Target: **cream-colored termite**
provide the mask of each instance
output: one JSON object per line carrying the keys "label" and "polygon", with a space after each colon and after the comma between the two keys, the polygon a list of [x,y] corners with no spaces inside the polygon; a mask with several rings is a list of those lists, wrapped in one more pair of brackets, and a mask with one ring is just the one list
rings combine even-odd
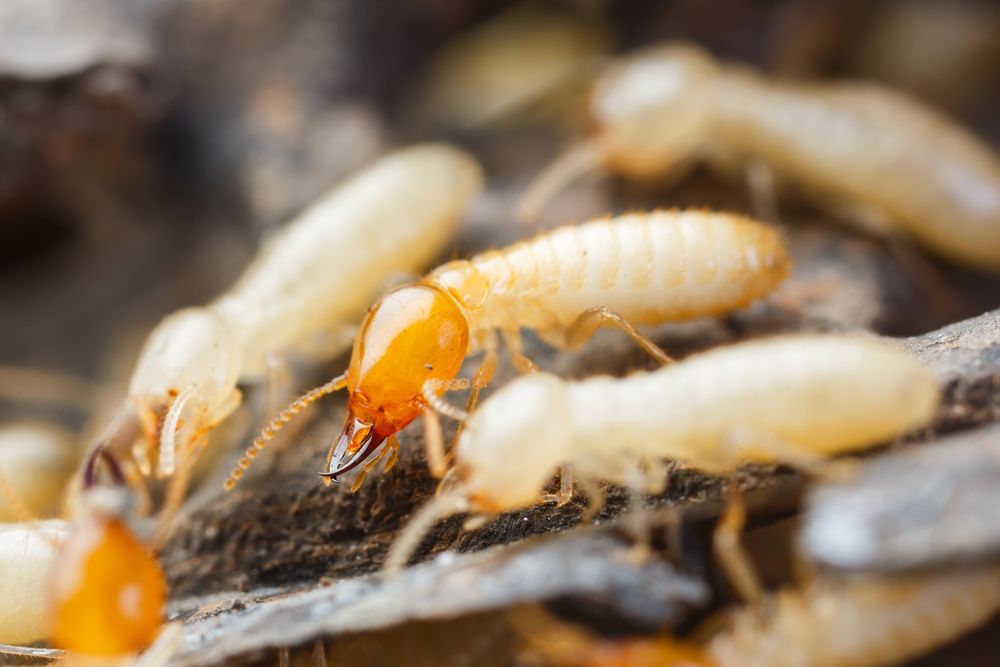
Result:
{"label": "cream-colored termite", "polygon": [[[52,424],[40,422],[16,422],[0,426],[0,473],[9,483],[9,493],[0,493],[0,521],[20,520],[26,512],[35,516],[46,515],[55,508],[72,473],[79,455],[75,435]],[[23,506],[13,508],[12,502]],[[11,500],[12,493],[17,500]]]}
{"label": "cream-colored termite", "polygon": [[0,601],[0,642],[7,644],[29,644],[48,637],[47,600],[47,579],[50,567],[57,554],[57,546],[69,533],[68,524],[60,519],[36,522],[0,525]]}
{"label": "cream-colored termite", "polygon": [[431,119],[446,126],[470,129],[500,121],[551,95],[575,79],[582,81],[608,54],[609,41],[606,28],[595,21],[557,7],[536,5],[517,5],[448,44],[435,56],[429,67],[423,98],[423,106]]}
{"label": "cream-colored termite", "polygon": [[624,379],[597,377],[573,383],[542,373],[521,377],[499,390],[469,418],[456,447],[455,483],[417,515],[397,542],[386,567],[400,568],[424,531],[443,514],[470,510],[489,515],[536,504],[543,497],[542,488],[558,469],[567,467],[585,480],[602,480],[635,486],[638,475],[649,487],[663,487],[663,459],[676,459],[713,474],[730,471],[743,462],[783,462],[808,466],[826,456],[859,449],[897,437],[933,418],[940,394],[933,375],[907,354],[887,344],[863,338],[823,335],[801,335],[749,342],[704,353],[651,373],[640,373]]}
{"label": "cream-colored termite", "polygon": [[722,667],[776,667],[791,666],[816,667],[879,667],[896,664],[921,655],[979,626],[1000,609],[1000,572],[989,570],[981,572],[945,573],[910,579],[873,579],[854,581],[818,581],[802,589],[779,592],[763,604],[750,606],[733,614],[729,628],[709,641],[705,649],[713,664]]}
{"label": "cream-colored termite", "polygon": [[819,579],[799,589],[786,589],[726,614],[725,623],[709,622],[716,628],[702,645],[664,637],[618,642],[593,640],[577,631],[549,622],[559,641],[554,644],[541,632],[530,641],[551,665],[582,667],[749,667],[888,667],[920,656],[959,637],[987,621],[1000,607],[1000,571],[986,571],[948,572],[905,578],[869,578],[843,581]]}
{"label": "cream-colored termite", "polygon": [[[743,306],[771,291],[789,272],[789,259],[782,236],[770,227],[737,215],[696,212],[658,211],[563,227],[510,247],[442,265],[419,282],[391,291],[370,310],[361,328],[347,373],[306,394],[279,414],[248,450],[226,485],[231,489],[269,438],[303,406],[345,386],[350,392],[345,432],[330,450],[324,475],[334,478],[360,465],[388,440],[380,455],[395,457],[395,434],[423,413],[428,431],[428,461],[434,474],[442,475],[445,467],[437,412],[462,419],[464,413],[440,400],[443,390],[469,387],[469,381],[456,377],[467,354],[477,349],[485,349],[485,358],[473,381],[468,410],[474,406],[479,390],[489,381],[497,362],[497,331],[502,333],[520,370],[534,369],[521,351],[520,329],[527,326],[556,347],[580,346],[601,324],[620,326],[661,363],[670,360],[658,347],[634,328],[633,324],[652,324],[720,314]],[[379,460],[371,457],[365,472]]]}
{"label": "cream-colored termite", "polygon": [[132,454],[146,475],[154,467],[150,458],[159,443],[158,473],[170,475],[179,462],[195,458],[210,431],[236,408],[242,398],[236,382],[257,382],[265,375],[271,356],[298,352],[320,358],[331,355],[330,335],[359,315],[374,292],[392,275],[418,270],[440,252],[452,235],[462,211],[481,187],[481,172],[476,162],[462,151],[443,145],[424,145],[401,150],[386,157],[329,193],[270,240],[232,288],[207,306],[180,310],[160,323],[148,338],[132,375],[127,406],[106,431],[104,441],[136,429],[134,415],[138,415],[143,433]]}
{"label": "cream-colored termite", "polygon": [[529,218],[570,179],[600,166],[633,178],[665,179],[681,177],[693,163],[704,160],[723,171],[747,173],[752,185],[774,177],[798,186],[835,212],[880,233],[900,231],[912,236],[930,250],[955,261],[988,270],[1000,271],[1000,162],[987,146],[952,122],[910,98],[877,85],[854,83],[793,84],[771,81],[746,68],[719,64],[695,46],[674,45],[649,48],[608,67],[592,95],[591,112],[599,129],[595,136],[554,163],[526,194],[520,210]]}

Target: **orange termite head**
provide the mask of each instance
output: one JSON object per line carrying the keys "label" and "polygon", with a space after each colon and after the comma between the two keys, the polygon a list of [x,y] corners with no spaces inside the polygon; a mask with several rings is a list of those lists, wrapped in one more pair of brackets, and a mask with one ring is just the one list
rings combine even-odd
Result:
{"label": "orange termite head", "polygon": [[349,392],[348,414],[344,432],[331,450],[324,476],[334,479],[360,464],[390,436],[403,429],[426,408],[425,388],[454,378],[460,370],[468,349],[469,329],[466,317],[455,298],[437,286],[422,283],[396,288],[374,305],[367,314],[355,343],[346,379]]}
{"label": "orange termite head", "polygon": [[[145,649],[156,637],[162,624],[166,593],[165,578],[155,558],[147,547],[135,537],[122,518],[128,498],[125,488],[120,485],[120,471],[114,459],[105,451],[97,450],[88,461],[84,481],[86,488],[80,515],[75,518],[69,534],[59,551],[50,576],[49,609],[52,642],[58,647],[77,654],[101,657],[122,656]],[[99,460],[105,463],[115,484],[111,487],[97,486],[96,467]]]}

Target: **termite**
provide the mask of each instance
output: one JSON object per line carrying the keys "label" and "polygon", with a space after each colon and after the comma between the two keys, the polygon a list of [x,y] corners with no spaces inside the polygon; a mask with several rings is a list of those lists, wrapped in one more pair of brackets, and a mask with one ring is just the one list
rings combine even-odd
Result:
{"label": "termite", "polygon": [[402,567],[425,530],[444,515],[470,510],[487,516],[529,506],[549,497],[541,494],[546,483],[560,468],[564,484],[558,500],[566,501],[573,489],[565,480],[570,473],[581,476],[585,489],[597,493],[591,479],[651,488],[663,488],[665,459],[676,459],[709,473],[724,473],[744,462],[784,462],[808,468],[826,457],[886,442],[931,420],[939,402],[939,387],[932,373],[905,352],[883,342],[847,336],[798,335],[744,343],[712,350],[651,373],[640,373],[621,379],[600,376],[572,383],[543,372],[522,377],[501,388],[469,418],[457,444],[453,485],[421,510],[394,545],[386,568]]}
{"label": "termite", "polygon": [[855,83],[792,84],[769,80],[747,68],[720,64],[700,49],[683,44],[648,48],[611,66],[594,87],[590,108],[597,131],[594,137],[567,152],[542,174],[522,200],[521,214],[529,219],[564,184],[587,171],[602,167],[635,179],[677,179],[700,160],[724,172],[747,173],[752,185],[769,183],[772,175],[797,186],[836,213],[882,235],[905,231],[928,249],[957,262],[992,271],[1000,271],[1000,162],[987,146],[948,119],[908,97],[878,85]]}
{"label": "termite", "polygon": [[[230,490],[276,430],[304,406],[345,386],[350,392],[345,430],[330,450],[323,476],[332,480],[360,465],[386,442],[378,457],[372,458],[353,483],[356,489],[367,471],[388,451],[387,468],[394,462],[399,445],[394,436],[421,413],[425,418],[428,464],[439,477],[446,469],[437,412],[461,419],[474,406],[481,388],[488,382],[497,364],[497,330],[503,335],[516,366],[525,372],[536,368],[521,352],[520,327],[532,328],[546,341],[560,348],[580,346],[601,324],[621,327],[649,353],[665,364],[670,358],[633,326],[721,314],[746,305],[771,291],[789,272],[789,260],[782,236],[772,228],[737,215],[696,212],[657,211],[563,227],[512,246],[442,265],[419,282],[392,290],[369,310],[355,344],[347,372],[303,396],[281,412],[252,444],[225,484]],[[456,377],[466,356],[480,348],[486,355],[471,383],[472,390],[466,412],[447,404],[439,396],[446,390],[469,387],[470,381]]]}
{"label": "termite", "polygon": [[[55,508],[72,473],[78,457],[76,440],[72,433],[49,423],[28,421],[0,425],[0,473],[9,481],[12,492],[32,515],[45,515]],[[9,494],[0,494],[0,521],[16,521],[23,512],[12,506]]]}
{"label": "termite", "polygon": [[[2,578],[18,585],[16,593],[4,598],[15,612],[10,618],[0,618],[0,640],[22,644],[47,638],[59,651],[90,658],[128,657],[147,648],[160,633],[164,620],[167,582],[153,552],[132,532],[125,519],[129,503],[123,471],[108,451],[99,448],[89,455],[83,471],[84,493],[78,504],[80,511],[69,524],[64,521],[16,524],[0,534],[0,563],[13,576]],[[53,656],[53,650],[46,653],[29,647],[3,646],[0,652]],[[114,482],[111,486],[99,485],[99,468],[103,463]],[[6,481],[1,480],[5,492],[11,493]]]}
{"label": "termite", "polygon": [[[475,161],[462,151],[443,145],[423,145],[402,150],[386,157],[326,195],[267,243],[232,288],[206,306],[182,309],[165,319],[150,334],[136,364],[129,389],[127,406],[107,431],[110,436],[136,429],[134,414],[138,416],[142,433],[133,455],[145,475],[153,469],[150,457],[159,445],[158,474],[172,475],[179,458],[192,458],[204,445],[204,437],[239,405],[242,397],[236,383],[261,381],[273,356],[299,352],[322,358],[331,355],[330,334],[359,314],[383,282],[395,273],[419,270],[441,250],[452,235],[462,211],[481,186],[481,172]],[[178,442],[185,447],[176,453]]]}
{"label": "termite", "polygon": [[442,125],[464,129],[473,129],[501,121],[548,97],[575,79],[580,79],[607,57],[609,42],[606,27],[571,11],[536,5],[518,5],[450,42],[436,55],[429,67],[423,102],[427,115]]}
{"label": "termite", "polygon": [[[992,571],[952,572],[903,579],[819,580],[799,589],[785,589],[756,604],[740,608],[728,616],[726,625],[701,645],[665,637],[617,642],[603,642],[578,637],[561,643],[558,655],[551,655],[550,663],[566,667],[788,667],[887,667],[922,655],[957,638],[987,621],[1000,607],[1000,572]],[[534,641],[542,655],[548,651],[542,641]]]}
{"label": "termite", "polygon": [[0,642],[7,644],[30,644],[46,638],[50,635],[47,620],[46,591],[47,578],[56,554],[56,546],[66,538],[69,528],[64,520],[52,520],[5,524],[0,525],[0,599],[4,600],[0,607]]}

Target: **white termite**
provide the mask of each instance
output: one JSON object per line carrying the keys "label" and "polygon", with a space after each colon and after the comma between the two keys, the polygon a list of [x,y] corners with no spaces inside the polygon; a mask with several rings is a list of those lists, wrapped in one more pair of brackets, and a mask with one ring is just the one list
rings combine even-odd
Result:
{"label": "white termite", "polygon": [[639,373],[623,379],[597,377],[573,383],[542,373],[521,377],[501,389],[470,416],[458,442],[452,489],[435,499],[415,518],[398,541],[389,565],[400,567],[424,530],[441,515],[468,510],[491,514],[537,504],[546,483],[560,467],[568,466],[584,479],[635,485],[637,474],[649,475],[649,482],[663,480],[662,459],[676,459],[713,474],[730,471],[743,462],[781,462],[808,465],[824,457],[883,443],[927,423],[935,414],[940,392],[933,374],[905,352],[883,342],[864,338],[824,335],[799,335],[757,341],[716,349],[650,373]]}
{"label": "white termite", "polygon": [[16,422],[0,426],[0,474],[7,482],[6,493],[0,493],[0,521],[22,520],[26,514],[33,516],[45,515],[55,509],[70,478],[79,455],[76,439],[73,434],[52,424],[37,422]]}
{"label": "white termite", "polygon": [[[384,158],[329,193],[267,242],[233,287],[207,306],[183,309],[162,321],[148,337],[132,376],[126,412],[107,432],[126,431],[134,412],[141,420],[144,437],[136,451],[138,464],[148,473],[152,466],[146,459],[160,441],[159,473],[172,474],[177,458],[185,456],[209,431],[235,409],[242,399],[236,383],[261,381],[272,355],[301,353],[322,358],[331,355],[330,335],[359,315],[379,287],[392,275],[418,270],[440,252],[452,236],[462,211],[481,188],[481,172],[475,161],[465,153],[445,145],[423,145],[401,150]],[[177,441],[185,448],[175,455]]]}
{"label": "white termite", "polygon": [[0,601],[0,642],[8,644],[28,644],[46,638],[48,634],[48,620],[47,597],[49,569],[57,554],[59,543],[66,538],[69,532],[68,524],[60,520],[7,524],[0,524]]}
{"label": "white termite", "polygon": [[687,45],[664,45],[643,50],[609,66],[596,85],[591,101],[591,112],[598,131],[592,139],[567,153],[543,174],[527,194],[521,208],[525,217],[532,217],[541,205],[569,180],[598,166],[638,179],[676,179],[701,160],[723,172],[751,175],[751,185],[767,174],[795,185],[837,214],[882,234],[901,232],[912,236],[928,249],[957,262],[992,271],[1000,271],[1000,160],[986,145],[953,122],[911,98],[875,83],[784,83],[767,79],[747,68],[721,64],[700,49]]}

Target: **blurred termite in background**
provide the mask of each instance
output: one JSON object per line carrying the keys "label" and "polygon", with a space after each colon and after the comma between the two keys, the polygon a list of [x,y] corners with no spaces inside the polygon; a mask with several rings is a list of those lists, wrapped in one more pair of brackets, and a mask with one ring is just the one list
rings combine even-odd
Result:
{"label": "blurred termite in background", "polygon": [[479,191],[482,179],[478,164],[465,153],[444,145],[424,145],[401,150],[384,158],[329,193],[270,240],[232,288],[207,306],[183,309],[164,319],[148,337],[132,375],[127,402],[98,441],[98,446],[126,447],[141,472],[147,475],[155,469],[161,477],[189,469],[207,443],[208,434],[238,406],[242,398],[236,383],[260,383],[277,355],[299,354],[318,360],[329,358],[345,346],[334,334],[360,314],[371,295],[393,274],[417,270],[436,256],[448,242],[466,205]]}
{"label": "blurred termite in background", "polygon": [[421,105],[424,113],[435,123],[444,127],[472,130],[500,123],[533,110],[585,83],[599,65],[607,59],[610,43],[609,30],[598,21],[558,7],[522,4],[518,5],[449,43],[435,56],[428,69]]}
{"label": "blurred termite in background", "polygon": [[700,643],[665,637],[614,641],[593,639],[580,631],[548,621],[549,632],[525,632],[531,650],[553,667],[887,667],[917,657],[962,635],[987,621],[1000,607],[1000,572],[990,569],[979,571],[945,572],[898,578],[818,579],[800,588],[783,589],[756,603],[733,610],[707,622],[709,637]]}
{"label": "blurred termite in background", "polygon": [[[602,376],[572,383],[543,372],[519,378],[498,391],[469,419],[457,443],[454,476],[439,495],[414,517],[393,547],[386,568],[403,567],[424,533],[441,517],[470,510],[487,516],[528,506],[549,498],[565,503],[572,496],[572,480],[578,475],[591,500],[591,511],[599,508],[604,496],[596,482],[607,481],[660,492],[668,481],[662,459],[676,459],[710,473],[727,473],[746,461],[786,463],[812,469],[829,456],[881,444],[927,423],[935,415],[940,393],[934,376],[909,355],[889,345],[861,338],[826,335],[800,335],[750,342],[707,352],[651,373],[638,373],[622,380]],[[560,470],[562,487],[556,497],[543,496],[543,487]]]}
{"label": "blurred termite in background", "polygon": [[567,181],[602,167],[635,179],[678,180],[701,160],[725,173],[745,174],[759,201],[766,201],[775,180],[793,184],[831,211],[875,234],[912,236],[926,249],[957,262],[984,270],[1000,271],[1000,161],[985,144],[948,119],[907,96],[874,83],[782,83],[765,78],[746,67],[720,64],[694,45],[673,45],[648,48],[609,66],[597,82],[590,103],[597,134],[567,152],[540,175],[521,201],[520,214],[529,220]]}
{"label": "blurred termite in background", "polygon": [[[348,372],[301,397],[278,415],[249,448],[225,485],[230,490],[274,433],[306,405],[345,386],[350,391],[346,429],[330,451],[323,477],[334,479],[360,465],[385,443],[353,482],[356,490],[371,468],[388,452],[387,467],[393,465],[399,447],[395,435],[419,415],[424,415],[428,463],[434,475],[443,476],[447,466],[437,412],[461,420],[474,408],[480,390],[490,381],[498,361],[497,331],[501,333],[520,372],[537,370],[521,351],[520,329],[528,326],[556,348],[574,348],[583,344],[602,324],[620,327],[662,364],[670,360],[664,352],[634,328],[634,324],[655,324],[727,313],[766,295],[788,275],[789,259],[783,238],[774,229],[741,216],[698,212],[658,211],[563,227],[510,247],[444,264],[419,282],[394,289],[370,309],[355,344]],[[469,380],[456,377],[467,354],[485,350],[484,360],[471,382],[472,390],[465,412],[442,401],[442,392],[470,387]]]}

